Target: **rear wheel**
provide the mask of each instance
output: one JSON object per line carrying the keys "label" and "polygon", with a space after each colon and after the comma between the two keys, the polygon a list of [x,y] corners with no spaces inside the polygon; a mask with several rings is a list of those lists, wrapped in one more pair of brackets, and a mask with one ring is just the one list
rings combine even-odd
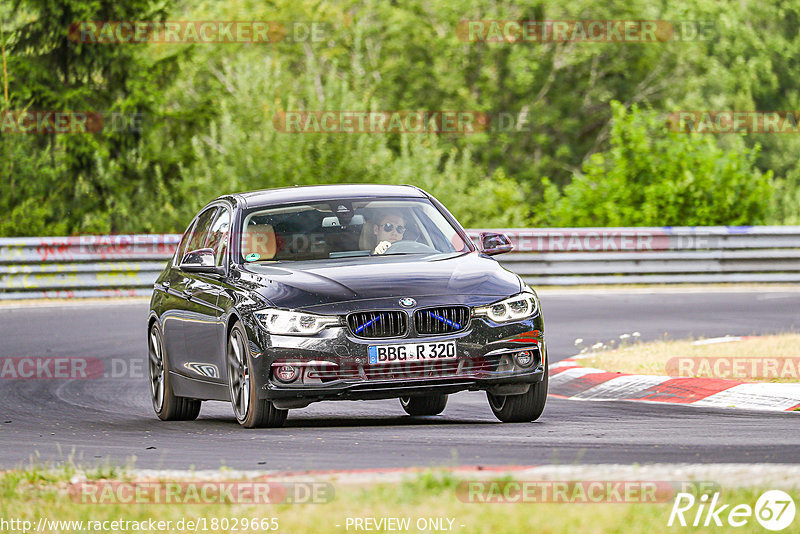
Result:
{"label": "rear wheel", "polygon": [[438,415],[445,409],[448,398],[448,394],[433,394],[422,396],[412,396],[400,397],[400,403],[406,413],[412,416],[423,416]]}
{"label": "rear wheel", "polygon": [[231,330],[227,348],[228,376],[230,396],[235,417],[244,428],[277,427],[283,426],[289,411],[278,409],[269,401],[264,399],[258,399],[256,381],[252,379],[250,370],[252,369],[248,350],[246,333],[241,323],[237,322]]}
{"label": "rear wheel", "polygon": [[494,395],[487,392],[487,397],[491,408],[496,417],[503,422],[531,422],[536,420],[541,416],[546,403],[548,387],[548,371],[545,366],[545,373],[542,381],[531,385],[527,393],[519,395]]}
{"label": "rear wheel", "polygon": [[148,350],[148,362],[150,381],[151,399],[155,413],[160,419],[165,421],[194,420],[199,414],[202,401],[183,397],[176,396],[172,389],[169,374],[168,359],[164,350],[163,336],[157,323],[153,323],[149,333]]}

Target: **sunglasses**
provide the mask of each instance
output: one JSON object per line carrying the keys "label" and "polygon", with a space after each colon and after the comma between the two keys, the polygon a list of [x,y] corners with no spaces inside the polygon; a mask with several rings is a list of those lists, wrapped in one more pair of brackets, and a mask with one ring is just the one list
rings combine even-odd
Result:
{"label": "sunglasses", "polygon": [[[395,225],[391,223],[385,223],[383,226],[383,230],[388,233],[393,231],[395,229]],[[398,225],[397,224],[396,229],[398,233],[404,233],[406,228],[402,225]]]}

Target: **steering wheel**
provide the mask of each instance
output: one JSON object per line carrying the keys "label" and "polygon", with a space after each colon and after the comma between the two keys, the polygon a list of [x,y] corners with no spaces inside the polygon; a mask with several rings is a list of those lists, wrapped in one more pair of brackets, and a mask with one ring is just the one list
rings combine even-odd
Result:
{"label": "steering wheel", "polygon": [[423,253],[436,253],[437,250],[427,245],[411,240],[403,240],[392,243],[384,253],[385,254]]}

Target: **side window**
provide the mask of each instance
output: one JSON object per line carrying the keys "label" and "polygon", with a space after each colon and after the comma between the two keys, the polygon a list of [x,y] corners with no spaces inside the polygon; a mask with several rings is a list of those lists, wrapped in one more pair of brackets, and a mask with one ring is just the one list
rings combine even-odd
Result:
{"label": "side window", "polygon": [[186,250],[187,245],[191,236],[196,221],[193,220],[183,235],[177,247],[176,252],[176,263],[180,263]]}
{"label": "side window", "polygon": [[230,226],[230,220],[231,218],[229,210],[223,208],[219,212],[213,222],[204,248],[211,248],[214,250],[216,263],[217,266],[222,266],[228,247],[228,241]]}
{"label": "side window", "polygon": [[212,207],[200,214],[195,225],[191,232],[185,248],[181,252],[181,258],[188,252],[199,249],[204,248],[208,233],[215,214],[219,208],[215,207]]}

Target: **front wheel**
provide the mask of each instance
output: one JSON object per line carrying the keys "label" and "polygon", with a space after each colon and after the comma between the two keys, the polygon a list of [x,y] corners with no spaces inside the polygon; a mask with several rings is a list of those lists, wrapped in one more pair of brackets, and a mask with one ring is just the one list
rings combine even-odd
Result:
{"label": "front wheel", "polygon": [[400,403],[406,413],[412,416],[427,416],[440,414],[445,408],[448,400],[448,395],[444,394],[434,394],[422,396],[412,396],[400,397]]}
{"label": "front wheel", "polygon": [[531,422],[536,420],[541,416],[546,403],[548,387],[548,369],[545,367],[545,374],[542,381],[531,385],[527,393],[519,395],[494,395],[487,392],[487,397],[491,408],[495,416],[502,422]]}
{"label": "front wheel", "polygon": [[164,348],[163,336],[159,325],[155,323],[150,328],[148,343],[148,363],[150,382],[151,399],[154,410],[159,419],[166,421],[194,420],[198,417],[202,401],[183,397],[179,397],[174,394],[170,381],[168,360]]}
{"label": "front wheel", "polygon": [[237,322],[231,330],[227,348],[228,375],[229,391],[234,414],[238,422],[245,428],[278,427],[283,425],[288,414],[288,410],[277,409],[270,401],[257,398],[257,388],[256,381],[252,379],[250,370],[252,369],[248,350],[246,333],[241,323]]}

